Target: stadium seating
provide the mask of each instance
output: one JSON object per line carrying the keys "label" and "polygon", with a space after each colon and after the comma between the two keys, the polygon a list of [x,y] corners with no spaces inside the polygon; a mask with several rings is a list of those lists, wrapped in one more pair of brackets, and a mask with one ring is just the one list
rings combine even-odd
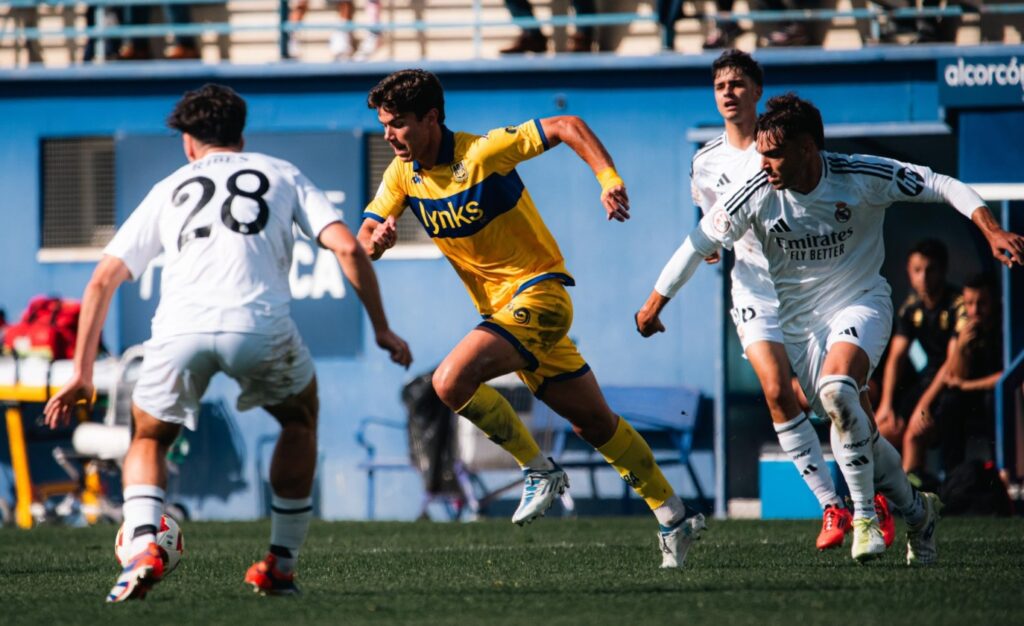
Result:
{"label": "stadium seating", "polygon": [[[440,2],[382,3],[384,25],[409,25],[385,34],[384,44],[370,60],[412,61],[421,59],[460,60],[475,56],[492,59],[520,30],[508,22],[510,18],[502,0],[479,0],[478,11],[474,0],[444,0]],[[192,8],[193,22],[211,25],[199,38],[204,62],[264,63],[280,60],[279,30],[281,3],[276,0],[229,0],[223,4],[200,0]],[[68,66],[81,58],[85,37],[64,35],[63,30],[85,28],[86,4],[40,4],[35,8],[26,7],[30,0],[0,5],[0,67],[12,67],[41,59],[48,66]],[[660,31],[653,4],[618,1],[602,3],[602,14],[637,14],[633,23],[599,26],[598,33],[599,49],[625,55],[653,55],[660,51]],[[1024,12],[981,14],[966,11],[955,19],[955,42],[961,45],[988,42],[1019,43],[1024,29]],[[333,4],[314,2],[297,35],[303,44],[302,61],[321,62],[331,61],[328,39],[338,20]],[[837,17],[817,21],[819,34],[825,48],[838,49],[861,48],[876,37],[872,20],[848,17]],[[684,18],[675,23],[677,52],[699,53],[710,22],[702,2],[684,2]],[[751,50],[769,26],[762,15],[755,20],[741,18],[752,10],[749,2],[738,0],[733,8],[746,32],[736,41],[740,48]],[[537,20],[565,18],[566,3],[534,2]],[[876,5],[842,0],[823,8],[847,14],[857,11],[870,13]],[[555,51],[565,50],[568,33],[564,25],[544,27],[552,36]],[[34,27],[54,35],[41,37],[37,45],[14,35],[17,29]],[[1012,6],[1013,2],[985,2],[986,7]],[[154,10],[152,21],[163,24],[162,11]],[[486,26],[477,29],[466,25],[475,19]],[[364,19],[357,13],[356,24]]]}
{"label": "stadium seating", "polygon": [[[694,431],[699,415],[700,396],[699,391],[685,387],[622,387],[604,387],[605,396],[613,410],[627,419],[647,440],[660,466],[682,466],[699,501],[706,497],[690,459]],[[457,430],[458,454],[453,468],[462,490],[461,498],[452,498],[450,494],[425,494],[422,509],[423,516],[430,501],[439,500],[449,507],[449,513],[457,519],[465,508],[472,516],[486,514],[488,506],[522,483],[518,468],[509,455],[488,440],[472,425],[460,418]],[[536,402],[524,386],[509,384],[510,377],[502,377],[503,384],[494,384],[513,404],[533,433],[544,451],[567,469],[588,470],[591,494],[598,495],[596,472],[609,466],[594,449],[575,435],[570,424],[541,402]],[[370,417],[361,422],[355,439],[367,454],[358,466],[367,473],[367,519],[375,519],[376,475],[382,471],[414,469],[407,456],[379,456],[371,432],[387,437],[407,427],[404,421]],[[619,512],[629,512],[630,488],[623,482]],[[487,484],[480,474],[497,471],[503,473],[497,486]],[[563,499],[563,508],[570,513],[575,506],[571,496]]]}

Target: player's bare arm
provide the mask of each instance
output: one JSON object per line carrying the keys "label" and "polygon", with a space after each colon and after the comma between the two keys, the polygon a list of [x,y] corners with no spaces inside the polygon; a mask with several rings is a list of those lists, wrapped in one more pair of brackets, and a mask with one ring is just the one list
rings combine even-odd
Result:
{"label": "player's bare arm", "polygon": [[83,295],[74,360],[74,372],[71,378],[57,394],[50,398],[44,409],[45,422],[52,429],[68,424],[78,402],[91,403],[94,394],[93,377],[93,366],[98,352],[100,336],[113,294],[120,285],[131,277],[128,268],[121,259],[111,256],[104,256],[96,267]]}
{"label": "player's bare arm", "polygon": [[397,230],[396,221],[394,216],[390,216],[382,223],[370,218],[365,219],[358,234],[358,241],[370,259],[377,260],[389,249],[397,243]]}
{"label": "player's bare arm", "polygon": [[638,331],[643,337],[648,337],[658,332],[664,332],[665,328],[659,317],[661,311],[678,291],[692,276],[704,259],[720,249],[721,243],[709,239],[703,233],[701,225],[698,225],[685,239],[663,268],[649,297],[641,309],[634,317]]}
{"label": "player's bare arm", "polygon": [[657,333],[665,331],[665,325],[659,320],[660,313],[667,304],[670,299],[653,289],[647,300],[640,310],[635,315],[635,321],[638,332],[644,337],[649,337]]}
{"label": "player's bare arm", "polygon": [[1014,263],[1024,266],[1024,239],[1021,235],[1003,230],[986,206],[981,206],[971,214],[971,219],[983,233],[990,246],[993,256],[1001,263],[1007,267],[1012,267]]}
{"label": "player's bare arm", "polygon": [[886,424],[891,421],[895,422],[897,417],[893,410],[893,396],[897,381],[900,366],[909,351],[910,343],[907,337],[896,333],[892,338],[884,371],[881,397],[875,417],[878,424]]}
{"label": "player's bare arm", "polygon": [[624,183],[616,171],[612,158],[601,142],[589,127],[581,118],[574,116],[558,116],[540,119],[541,126],[548,140],[549,147],[553,147],[564,142],[592,168],[602,188],[601,201],[606,211],[608,219],[623,222],[629,219],[629,200]]}
{"label": "player's bare arm", "polygon": [[947,347],[947,355],[945,360],[926,389],[922,394],[912,414],[909,418],[910,422],[917,421],[919,425],[928,425],[932,424],[931,413],[931,406],[935,401],[940,393],[946,386],[946,381],[952,373],[960,371],[960,358],[958,336],[950,337]]}
{"label": "player's bare arm", "polygon": [[[377,345],[388,352],[393,362],[408,368],[412,361],[412,355],[406,342],[390,330],[384,310],[376,277],[364,244],[355,237],[348,228],[339,222],[335,222],[326,227],[319,235],[319,243],[334,253],[345,275],[357,293],[367,312],[374,330]],[[361,228],[360,235],[365,230]]]}

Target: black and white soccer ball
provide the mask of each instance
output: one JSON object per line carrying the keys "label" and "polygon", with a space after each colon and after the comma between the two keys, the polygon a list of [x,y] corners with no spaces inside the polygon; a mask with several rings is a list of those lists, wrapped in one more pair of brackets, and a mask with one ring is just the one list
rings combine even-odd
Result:
{"label": "black and white soccer ball", "polygon": [[[173,518],[165,514],[161,516],[160,525],[156,540],[164,563],[163,575],[165,576],[175,569],[179,563],[184,550],[184,541],[183,534],[179,525]],[[117,534],[114,547],[115,555],[119,564],[123,567],[135,555],[129,554],[131,540],[125,538],[125,532],[123,524]]]}

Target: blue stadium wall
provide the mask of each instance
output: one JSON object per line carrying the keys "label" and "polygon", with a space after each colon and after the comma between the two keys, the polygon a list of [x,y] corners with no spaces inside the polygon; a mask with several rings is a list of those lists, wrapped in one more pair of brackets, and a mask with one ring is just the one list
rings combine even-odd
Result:
{"label": "blue stadium wall", "polygon": [[[574,337],[602,383],[619,385],[690,385],[715,398],[723,384],[722,365],[732,329],[726,320],[721,268],[702,268],[664,315],[668,334],[642,341],[633,330],[632,313],[646,297],[662,264],[697,220],[689,192],[688,166],[702,129],[720,126],[709,87],[711,55],[633,59],[601,56],[423,64],[440,75],[447,89],[447,116],[450,127],[480,133],[533,118],[561,114],[581,115],[605,142],[629,186],[634,218],[625,225],[604,220],[598,186],[588,168],[564,146],[520,166],[519,170],[576,276]],[[165,151],[116,164],[121,181],[133,180],[131,194],[119,189],[119,218],[155,180],[153,162],[165,173],[184,159],[162,122],[181,92],[209,81],[229,84],[249,100],[248,136],[272,138],[284,133],[360,135],[379,132],[375,114],[365,107],[365,93],[381,76],[400,67],[387,64],[244,67],[159,64],[0,72],[0,215],[1,306],[15,317],[32,295],[51,292],[78,298],[94,263],[37,262],[41,238],[41,139],[97,135],[129,138],[162,134]],[[366,481],[354,432],[364,416],[404,419],[398,391],[411,374],[431,368],[477,321],[467,294],[445,260],[433,259],[384,260],[376,264],[392,326],[410,341],[416,360],[409,373],[394,367],[376,347],[361,315],[349,315],[340,323],[323,308],[318,332],[343,336],[338,352],[317,359],[322,408],[319,492],[324,517],[360,518],[366,515]],[[949,125],[960,146],[950,157],[954,174],[990,140],[1006,141],[1007,127],[1018,135],[1024,130],[1024,114],[1017,104],[963,105],[964,113],[941,102],[936,59],[1023,54],[1024,48],[868,49],[850,52],[763,52],[757,56],[767,70],[766,97],[793,89],[820,106],[827,124],[866,127]],[[209,493],[182,497],[197,516],[210,519],[252,517],[263,513],[263,486],[256,474],[265,464],[276,425],[260,410],[239,415],[233,408],[233,382],[216,379],[209,397],[224,400],[222,436],[235,443],[237,463],[225,465],[197,458],[200,484],[208,480]],[[327,151],[316,162],[314,180],[337,173],[345,186],[344,214],[354,224],[367,194],[362,155],[353,160]],[[383,474],[378,485],[378,516],[409,520],[419,511],[419,479],[411,473]],[[149,323],[137,310],[115,303],[104,336],[118,350]],[[1024,182],[1024,155],[1019,141],[999,151],[1000,182]],[[405,454],[404,437],[379,438],[381,456],[393,457]],[[711,491],[715,482],[708,450],[699,459],[701,484]],[[987,183],[986,168],[963,167],[964,178]],[[351,313],[352,293],[332,304]],[[733,428],[728,445],[740,445],[746,434]],[[755,472],[729,484],[757,484]]]}

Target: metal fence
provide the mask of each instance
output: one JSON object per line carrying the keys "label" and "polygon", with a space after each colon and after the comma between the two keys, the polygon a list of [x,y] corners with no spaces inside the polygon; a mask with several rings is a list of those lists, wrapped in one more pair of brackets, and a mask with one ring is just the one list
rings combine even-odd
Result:
{"label": "metal fence", "polygon": [[[483,0],[472,0],[467,19],[446,21],[432,20],[417,20],[374,24],[354,22],[340,22],[332,24],[311,24],[288,21],[288,0],[281,0],[276,18],[265,23],[240,25],[226,22],[178,23],[132,25],[108,25],[106,11],[115,7],[214,4],[225,4],[225,0],[89,0],[86,9],[94,12],[93,25],[58,29],[43,29],[17,26],[0,32],[0,46],[12,40],[35,41],[46,38],[87,38],[97,41],[96,62],[104,62],[104,40],[136,37],[173,36],[192,36],[206,34],[228,35],[245,32],[277,33],[281,58],[288,58],[288,40],[291,34],[303,31],[351,32],[358,30],[378,33],[400,31],[424,32],[457,29],[472,29],[472,58],[481,58],[484,30],[514,26],[524,28],[552,27],[625,26],[637,23],[658,21],[657,13],[634,12],[555,16],[538,18],[483,19]],[[962,6],[890,8],[869,2],[867,7],[847,10],[811,9],[772,11],[753,11],[716,17],[757,23],[770,22],[827,22],[835,20],[851,20],[868,23],[873,37],[879,32],[881,23],[914,18],[960,18],[968,14],[1008,16],[1024,14],[1024,3],[970,6]],[[32,9],[42,6],[63,6],[76,3],[42,2],[35,0],[9,0],[0,6],[15,9]],[[233,0],[234,5],[252,0]]]}

